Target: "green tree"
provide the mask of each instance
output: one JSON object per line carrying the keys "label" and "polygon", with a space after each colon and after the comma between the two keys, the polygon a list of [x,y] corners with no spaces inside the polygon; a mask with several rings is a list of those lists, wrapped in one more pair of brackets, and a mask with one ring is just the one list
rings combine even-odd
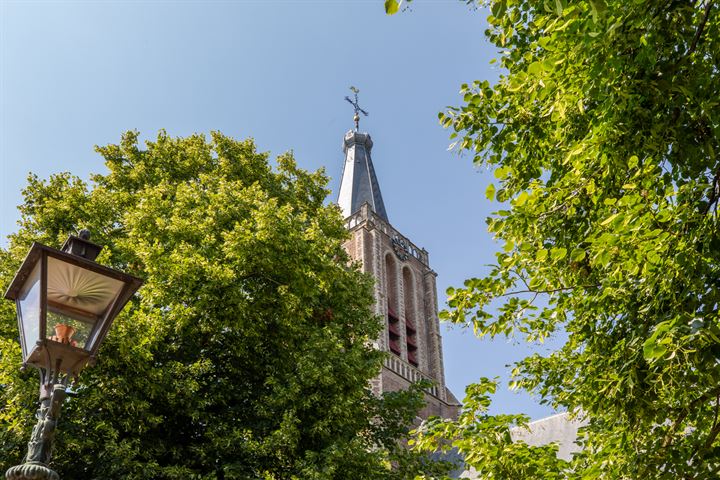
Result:
{"label": "green tree", "polygon": [[[370,346],[381,326],[372,313],[371,280],[350,265],[342,246],[347,234],[338,208],[324,205],[327,179],[322,172],[308,173],[298,168],[289,153],[277,158],[277,169],[270,168],[267,154],[257,153],[251,140],[237,141],[217,133],[174,139],[163,133],[141,150],[137,132],[125,133],[120,144],[96,148],[106,161],[109,173],[93,176],[90,184],[68,174],[57,174],[44,181],[32,175],[25,190],[19,231],[11,236],[8,249],[0,251],[0,284],[6,287],[32,241],[58,246],[68,234],[87,227],[94,233],[94,240],[107,246],[97,261],[145,278],[144,288],[117,320],[101,351],[97,366],[85,370],[64,408],[53,466],[64,479],[257,479],[407,478],[424,460],[401,449],[404,433],[421,404],[420,388],[376,399],[368,390],[368,381],[379,371],[382,354]],[[0,305],[0,471],[20,462],[32,426],[38,384],[35,372],[21,372],[13,305],[4,301]]]}
{"label": "green tree", "polygon": [[[457,148],[472,155],[475,164],[493,170],[497,182],[486,189],[487,198],[501,205],[488,222],[489,231],[505,246],[497,255],[497,263],[481,277],[468,279],[462,288],[450,289],[447,320],[474,328],[479,336],[516,336],[537,343],[562,330],[568,339],[554,354],[528,356],[514,367],[512,385],[537,394],[545,404],[580,414],[590,422],[579,438],[584,450],[568,464],[548,461],[543,450],[523,451],[544,467],[513,478],[717,478],[720,473],[720,224],[717,216],[720,193],[720,8],[715,1],[495,0],[482,3],[489,14],[486,36],[498,49],[502,75],[496,83],[478,81],[462,86],[464,104],[439,115],[442,125],[453,129]],[[497,463],[505,460],[492,454],[497,444],[477,434],[495,426],[501,430],[524,422],[523,418],[488,417],[481,406],[488,401],[487,381],[468,390],[466,413],[455,423],[436,421],[420,432],[419,447],[434,449],[442,438],[453,440],[469,461],[490,478],[512,478]]]}

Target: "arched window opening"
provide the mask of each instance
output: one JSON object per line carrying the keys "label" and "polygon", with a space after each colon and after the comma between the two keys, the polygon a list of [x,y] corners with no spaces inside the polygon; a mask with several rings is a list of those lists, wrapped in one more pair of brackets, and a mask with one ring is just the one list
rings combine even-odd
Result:
{"label": "arched window opening", "polygon": [[397,268],[394,260],[389,253],[385,258],[386,286],[386,294],[388,303],[387,308],[387,318],[389,345],[389,350],[397,356],[401,356],[401,342],[400,319],[398,313],[397,276]]}
{"label": "arched window opening", "polygon": [[419,365],[418,356],[417,329],[415,319],[415,290],[412,275],[408,267],[403,268],[403,284],[405,315],[406,341],[408,360],[409,363],[416,367]]}

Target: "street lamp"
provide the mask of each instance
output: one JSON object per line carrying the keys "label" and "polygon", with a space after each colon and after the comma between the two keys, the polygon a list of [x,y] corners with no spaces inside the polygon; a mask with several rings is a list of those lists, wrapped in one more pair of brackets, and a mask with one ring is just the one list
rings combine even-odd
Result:
{"label": "street lamp", "polygon": [[78,236],[70,236],[60,251],[34,242],[4,297],[16,302],[18,323],[22,350],[23,366],[29,365],[39,369],[41,378],[39,410],[36,415],[38,422],[33,430],[24,464],[10,468],[6,473],[6,480],[59,480],[59,475],[48,467],[54,433],[69,379],[76,379],[83,368],[89,363],[94,362],[97,352],[113,321],[142,283],[141,279],[98,264],[94,261],[103,247],[89,241],[90,233],[83,229]]}

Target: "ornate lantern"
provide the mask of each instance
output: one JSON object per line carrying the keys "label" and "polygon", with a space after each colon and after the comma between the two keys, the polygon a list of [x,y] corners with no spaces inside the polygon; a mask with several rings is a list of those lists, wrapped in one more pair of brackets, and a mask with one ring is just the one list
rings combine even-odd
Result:
{"label": "ornate lantern", "polygon": [[35,242],[4,296],[16,302],[23,360],[23,364],[39,368],[41,376],[39,421],[33,432],[25,464],[8,470],[7,479],[58,479],[57,474],[48,468],[52,437],[69,378],[76,378],[84,367],[93,360],[113,321],[142,283],[141,279],[98,264],[94,261],[102,247],[89,241],[89,232],[83,229],[78,236],[70,236],[60,251]]}

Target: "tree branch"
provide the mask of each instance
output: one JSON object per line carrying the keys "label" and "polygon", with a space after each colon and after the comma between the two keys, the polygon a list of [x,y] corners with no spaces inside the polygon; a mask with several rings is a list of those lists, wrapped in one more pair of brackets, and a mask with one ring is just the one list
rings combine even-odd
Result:
{"label": "tree branch", "polygon": [[704,446],[705,451],[710,448],[720,432],[720,425],[718,422],[718,415],[720,407],[720,394],[716,396],[716,398],[713,425]]}
{"label": "tree branch", "polygon": [[695,50],[697,46],[701,36],[705,28],[709,15],[711,9],[713,5],[713,0],[708,0],[705,6],[704,14],[699,26],[696,32],[689,50],[688,49],[687,55],[692,54]]}
{"label": "tree branch", "polygon": [[[684,420],[693,408],[704,401],[714,397],[716,398],[716,403],[715,420],[713,425],[713,431],[716,429],[720,430],[717,422],[718,416],[718,406],[720,403],[720,387],[708,391],[691,401],[687,406],[680,409],[681,411],[679,415],[673,424],[670,430],[666,435],[662,445],[663,449],[667,447],[671,444],[673,435]],[[715,432],[713,436],[711,430],[711,437],[708,438],[710,445],[719,432]]]}
{"label": "tree branch", "polygon": [[720,168],[716,172],[713,178],[711,189],[708,198],[708,202],[702,214],[708,214],[712,208],[718,201],[720,197]]}
{"label": "tree branch", "polygon": [[550,294],[565,291],[577,289],[582,289],[599,288],[602,284],[596,284],[592,285],[581,285],[566,287],[562,287],[554,289],[542,290],[537,290],[531,289],[514,291],[505,293],[498,296],[504,297],[526,293],[532,293],[537,295],[542,294]]}

